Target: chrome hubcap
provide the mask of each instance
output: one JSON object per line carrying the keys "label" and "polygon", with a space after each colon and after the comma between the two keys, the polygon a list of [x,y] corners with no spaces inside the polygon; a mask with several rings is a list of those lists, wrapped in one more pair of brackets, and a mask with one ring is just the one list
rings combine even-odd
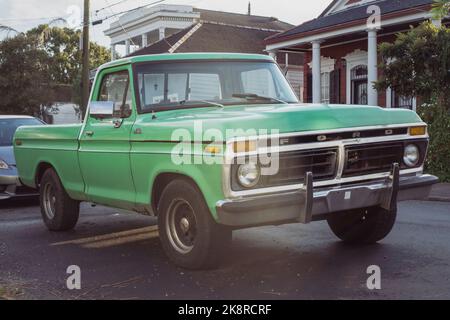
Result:
{"label": "chrome hubcap", "polygon": [[44,186],[43,196],[43,200],[44,210],[46,215],[49,220],[52,220],[55,216],[55,212],[56,196],[52,184],[49,183]]}
{"label": "chrome hubcap", "polygon": [[188,219],[186,218],[182,218],[180,222],[180,226],[181,230],[183,233],[187,233],[189,230],[190,224]]}
{"label": "chrome hubcap", "polygon": [[169,208],[165,223],[167,235],[172,246],[175,250],[182,254],[188,254],[193,250],[197,233],[196,221],[193,208],[185,200],[177,199],[172,202]]}

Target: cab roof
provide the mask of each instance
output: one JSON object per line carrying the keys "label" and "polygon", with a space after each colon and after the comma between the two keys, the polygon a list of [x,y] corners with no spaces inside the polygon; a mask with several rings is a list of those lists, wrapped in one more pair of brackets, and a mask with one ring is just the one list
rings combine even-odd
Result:
{"label": "cab roof", "polygon": [[253,54],[231,53],[175,53],[173,54],[165,54],[147,55],[128,57],[110,62],[101,66],[99,70],[123,65],[128,64],[132,64],[146,62],[163,62],[167,61],[188,60],[265,60],[273,62],[274,61],[270,56],[261,54]]}
{"label": "cab roof", "polygon": [[30,116],[18,115],[0,115],[0,120],[9,119],[32,119],[35,117]]}

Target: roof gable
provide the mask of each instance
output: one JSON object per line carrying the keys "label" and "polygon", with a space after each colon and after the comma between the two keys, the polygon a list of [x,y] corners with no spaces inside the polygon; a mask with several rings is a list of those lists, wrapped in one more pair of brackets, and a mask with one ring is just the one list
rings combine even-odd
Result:
{"label": "roof gable", "polygon": [[330,15],[344,10],[351,9],[351,8],[359,6],[364,5],[371,2],[375,2],[384,1],[382,0],[334,0],[324,11],[320,16],[321,17]]}

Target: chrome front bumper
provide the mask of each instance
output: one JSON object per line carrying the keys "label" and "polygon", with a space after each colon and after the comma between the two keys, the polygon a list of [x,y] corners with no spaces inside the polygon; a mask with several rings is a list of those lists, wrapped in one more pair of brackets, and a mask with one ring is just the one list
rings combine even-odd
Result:
{"label": "chrome front bumper", "polygon": [[430,175],[422,175],[400,178],[398,165],[394,165],[391,174],[387,179],[355,184],[337,186],[329,188],[313,188],[313,175],[308,174],[304,188],[297,191],[230,200],[220,201],[216,206],[219,223],[237,228],[271,224],[275,225],[287,223],[308,223],[326,219],[328,214],[354,209],[379,206],[389,210],[395,208],[397,201],[412,200],[423,200],[428,198],[432,185],[438,182],[438,178]]}

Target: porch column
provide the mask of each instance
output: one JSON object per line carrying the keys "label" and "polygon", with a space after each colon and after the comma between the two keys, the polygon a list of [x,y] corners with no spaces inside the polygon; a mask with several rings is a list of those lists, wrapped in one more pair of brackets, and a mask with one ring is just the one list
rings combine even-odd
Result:
{"label": "porch column", "polygon": [[368,30],[368,105],[374,106],[378,106],[378,94],[377,90],[373,88],[374,82],[378,81],[378,67],[377,56],[378,58],[377,49],[377,30]]}
{"label": "porch column", "polygon": [[160,27],[159,30],[159,40],[161,40],[165,38],[165,29],[164,27]]}
{"label": "porch column", "polygon": [[313,78],[312,83],[313,103],[321,103],[321,41],[316,41],[312,42],[312,74]]}
{"label": "porch column", "polygon": [[442,20],[440,19],[432,19],[431,21],[433,25],[439,28],[442,26]]}
{"label": "porch column", "polygon": [[148,38],[147,34],[143,34],[142,37],[142,48],[144,48],[148,46]]}
{"label": "porch column", "polygon": [[115,44],[111,44],[111,61],[114,61],[115,60],[116,50],[116,46]]}
{"label": "porch column", "polygon": [[276,62],[277,60],[277,51],[275,50],[271,51],[268,51],[270,57],[272,57]]}
{"label": "porch column", "polygon": [[386,90],[386,108],[392,108],[392,88],[390,87],[389,86]]}
{"label": "porch column", "polygon": [[130,39],[127,39],[125,42],[126,52],[126,56],[127,56],[131,53],[130,48],[131,42],[130,44]]}

